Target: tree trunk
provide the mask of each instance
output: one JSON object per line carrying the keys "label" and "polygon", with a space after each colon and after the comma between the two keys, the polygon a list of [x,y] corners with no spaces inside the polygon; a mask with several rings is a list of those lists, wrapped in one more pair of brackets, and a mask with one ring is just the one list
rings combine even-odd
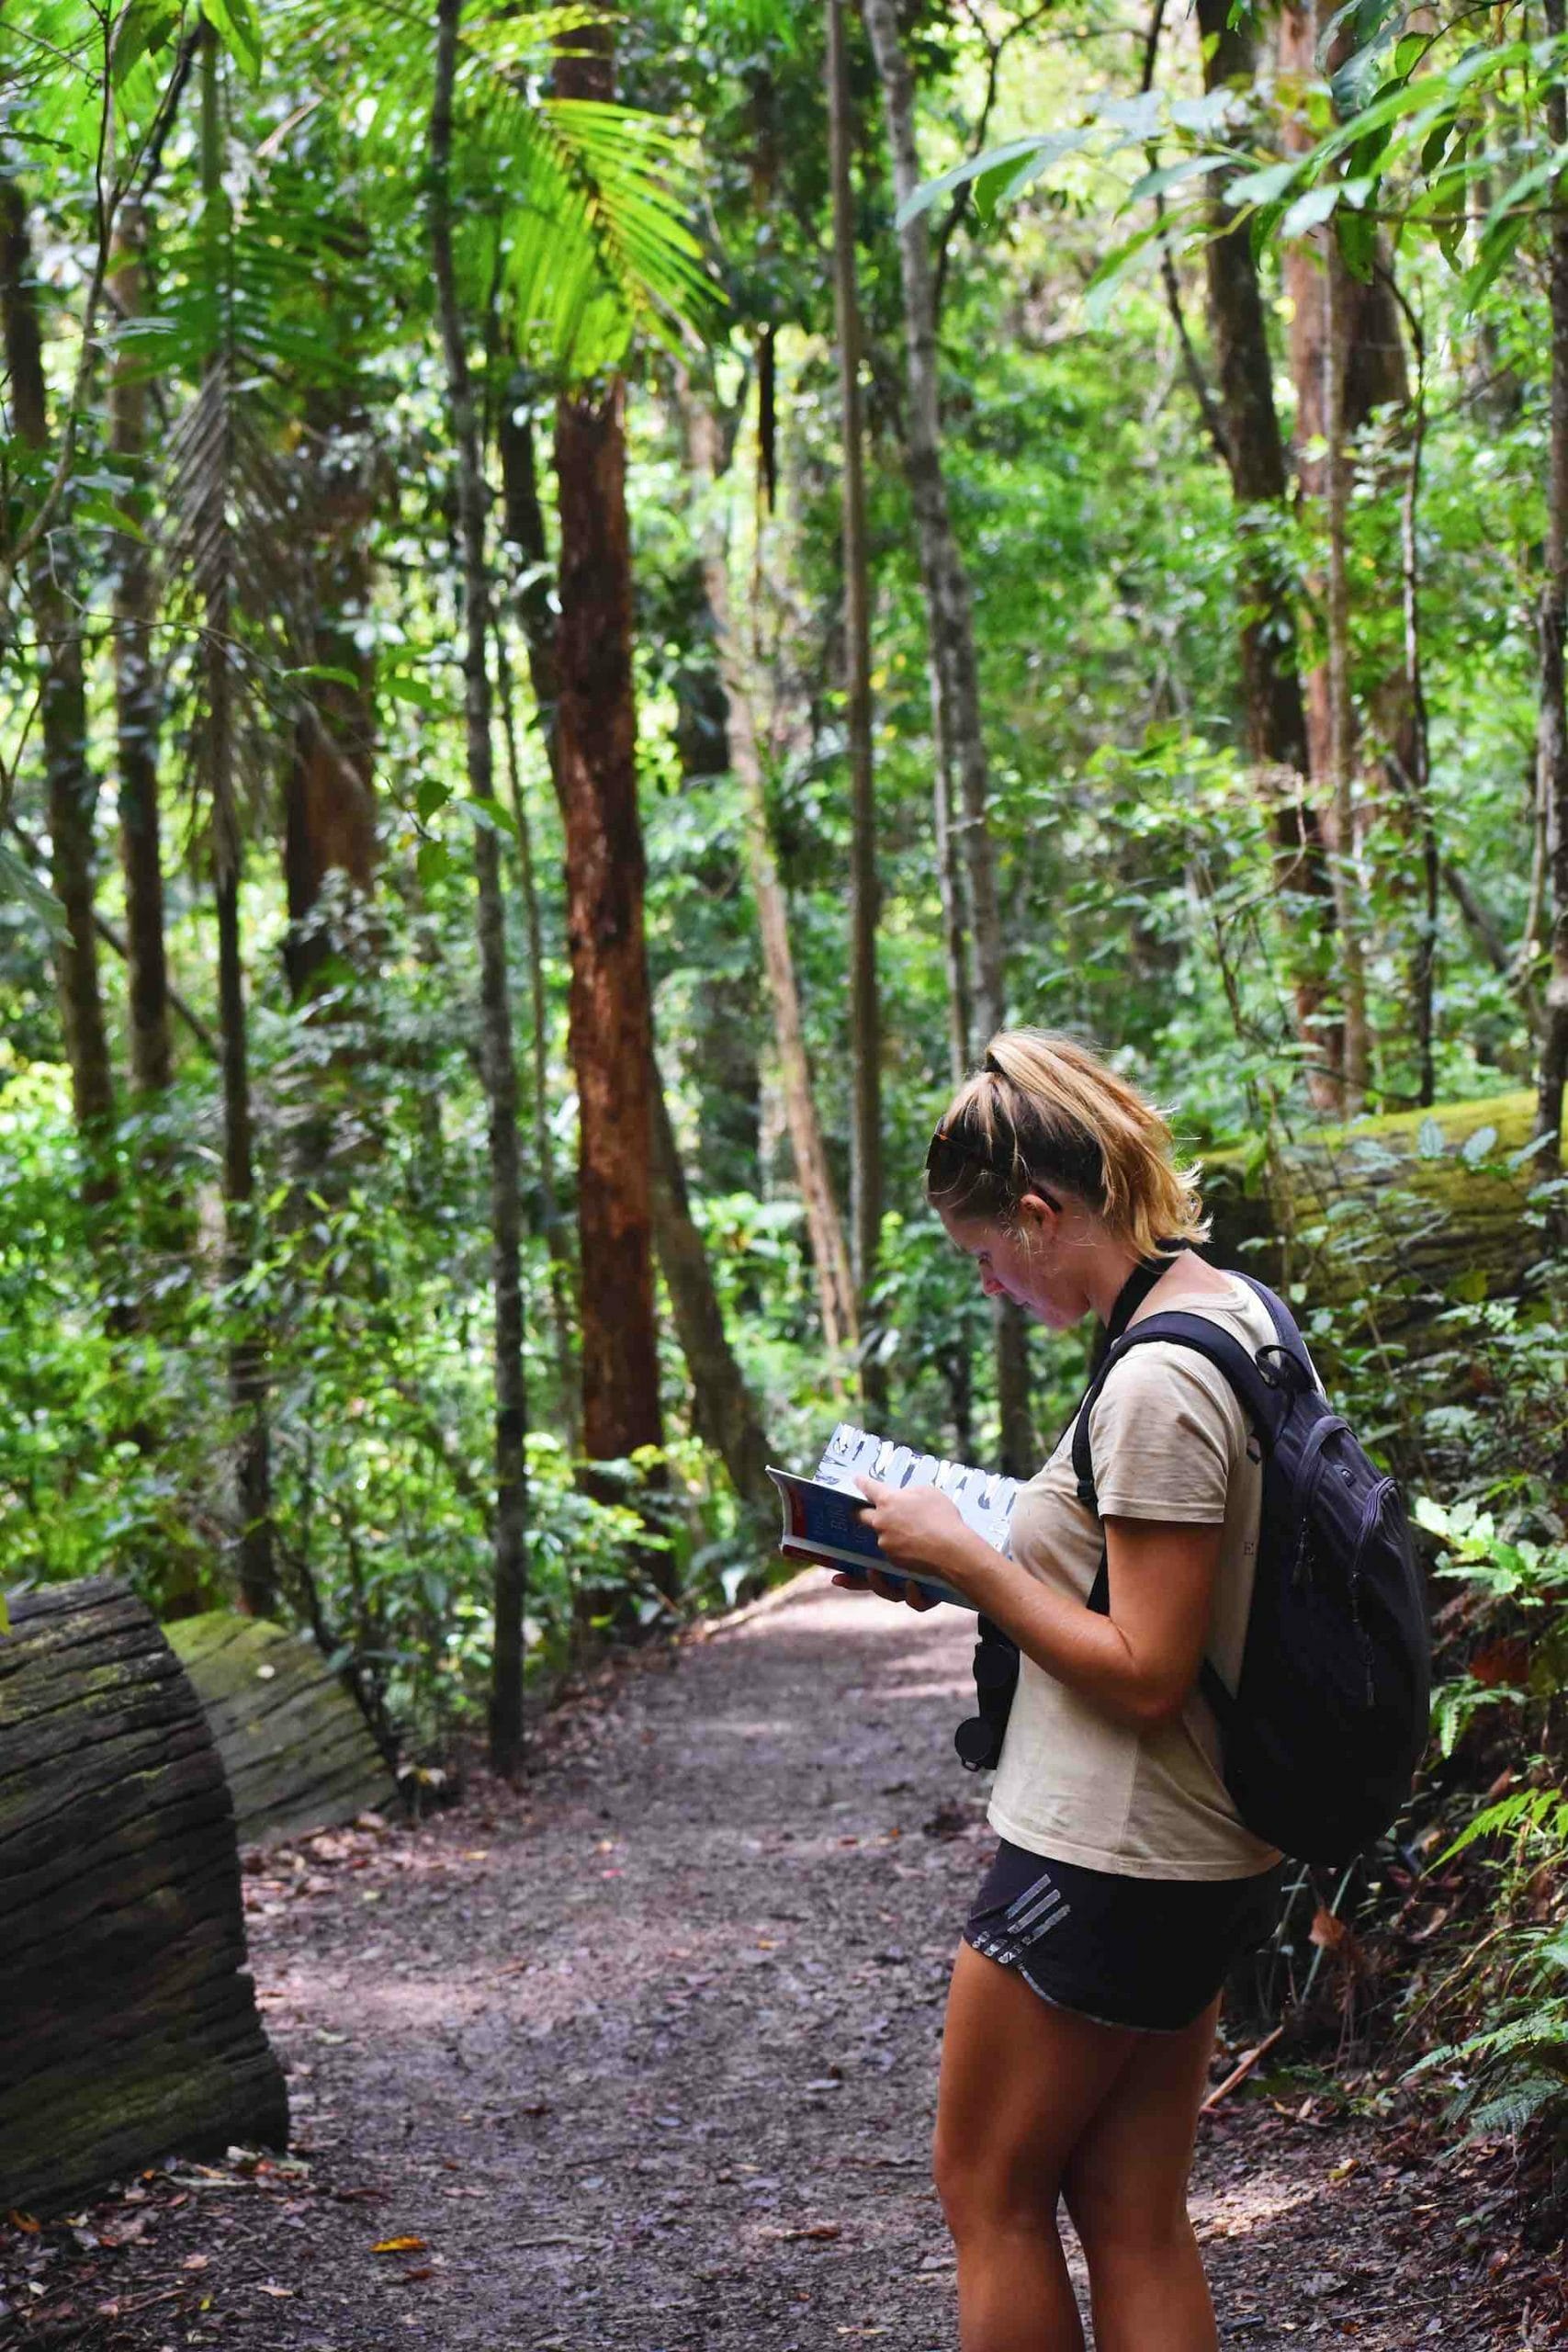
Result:
{"label": "tree trunk", "polygon": [[574,1453],[580,1443],[580,1407],[572,1340],[575,1314],[575,1290],[569,1242],[560,1211],[549,1117],[547,1047],[542,932],[532,830],[519,763],[512,671],[505,622],[498,617],[495,628],[497,680],[507,762],[509,797],[516,831],[530,1000],[532,1066],[531,1109],[536,1163],[548,1261],[551,1317],[560,1419]]}
{"label": "tree trunk", "polygon": [[721,1457],[737,1496],[761,1512],[772,1509],[775,1493],[765,1473],[768,1449],[753,1401],[729,1344],[703,1238],[691,1216],[685,1179],[657,1065],[650,1082],[653,1122],[653,1204],[658,1251],[692,1385],[694,1419],[698,1435]]}
{"label": "tree trunk", "polygon": [[834,283],[841,408],[844,611],[848,731],[852,776],[850,884],[851,976],[851,1247],[862,1340],[861,1385],[867,1408],[880,1411],[886,1405],[886,1374],[866,1324],[879,1252],[883,1199],[881,1133],[881,1024],[876,967],[876,935],[879,908],[870,674],[869,570],[866,539],[863,423],[860,376],[862,339],[855,259],[849,87],[845,47],[844,0],[828,0],[827,61],[829,165],[833,213]]}
{"label": "tree trunk", "polygon": [[[1247,750],[1270,810],[1276,881],[1284,908],[1297,1033],[1309,1050],[1308,1084],[1317,1108],[1334,1108],[1339,1102],[1342,1037],[1323,1021],[1335,905],[1320,820],[1309,791],[1314,767],[1297,658],[1299,633],[1289,591],[1262,535],[1286,520],[1287,468],[1273,392],[1273,369],[1262,293],[1247,229],[1227,199],[1223,175],[1210,180],[1210,239],[1205,248],[1207,292],[1227,457],[1236,507],[1242,566],[1237,595],[1244,614],[1240,639]],[[1252,85],[1256,62],[1253,34],[1230,21],[1228,0],[1198,0],[1206,88]],[[1292,899],[1306,905],[1300,920],[1288,911]]]}
{"label": "tree trunk", "polygon": [[748,664],[738,637],[732,606],[725,529],[716,503],[721,441],[712,409],[683,383],[680,391],[689,465],[696,498],[703,576],[726,696],[729,758],[743,797],[748,866],[755,903],[791,1149],[807,1219],[825,1344],[831,1363],[858,1340],[859,1325],[850,1262],[813,1091],[785,899],[773,852]]}
{"label": "tree trunk", "polygon": [[[579,1221],[584,1453],[590,1462],[621,1460],[662,1442],[654,1288],[652,1218],[651,1007],[644,929],[645,864],[637,797],[636,701],[632,661],[633,589],[626,491],[625,383],[617,378],[558,400],[554,439],[560,534],[558,638],[558,785],[563,820],[570,979],[568,1040],[579,1092]],[[611,29],[602,17],[567,37],[557,53],[554,87],[560,97],[608,105],[615,100]],[[668,1555],[650,1551],[645,1566],[667,1590],[672,1570]]]}
{"label": "tree trunk", "polygon": [[558,742],[571,975],[569,1040],[580,1099],[579,1209],[584,1453],[591,1461],[621,1459],[662,1442],[654,1309],[651,1177],[651,1014],[643,925],[644,857],[637,794],[630,554],[625,493],[624,387],[618,380],[602,391],[565,397],[557,404],[556,458],[561,521]]}
{"label": "tree trunk", "polygon": [[[1549,482],[1545,574],[1540,613],[1540,701],[1538,723],[1538,792],[1545,817],[1552,885],[1551,951],[1538,1086],[1538,1131],[1548,1140],[1534,1165],[1544,1178],[1562,1174],[1562,1118],[1568,1071],[1568,708],[1565,705],[1564,641],[1568,627],[1568,203],[1562,177],[1555,184],[1551,233],[1550,295],[1551,334]],[[1568,142],[1568,98],[1560,80],[1550,90],[1547,101],[1548,131],[1559,153]],[[1561,43],[1565,28],[1564,0],[1546,0],[1546,24],[1551,38]],[[1550,1211],[1549,1227],[1559,1248],[1568,1238],[1568,1212],[1559,1200]]]}
{"label": "tree trunk", "polygon": [[1329,777],[1335,836],[1333,859],[1344,1014],[1344,1112],[1352,1119],[1365,1108],[1371,1055],[1365,971],[1364,883],[1358,854],[1353,763],[1354,724],[1350,672],[1349,606],[1347,536],[1349,482],[1344,428],[1345,327],[1337,298],[1342,274],[1336,255],[1322,274],[1320,284],[1325,316],[1322,359],[1325,383],[1325,469],[1328,531],[1328,568],[1325,606]]}
{"label": "tree trunk", "polygon": [[340,873],[356,893],[369,895],[377,860],[374,757],[373,656],[359,643],[355,624],[368,613],[372,588],[369,533],[373,504],[367,475],[368,419],[352,394],[338,387],[308,400],[306,423],[309,454],[301,472],[310,521],[311,597],[310,662],[347,674],[312,679],[297,723],[284,789],[286,882],[289,927],[283,956],[294,1001],[307,997],[335,949],[332,929],[316,912],[329,874]]}
{"label": "tree trunk", "polygon": [[[907,461],[928,617],[935,766],[935,833],[949,976],[951,1051],[960,1073],[976,1056],[972,1019],[984,1039],[1000,1030],[1006,1020],[1004,951],[988,808],[988,769],[980,707],[971,588],[952,521],[942,455],[936,302],[926,214],[908,218],[897,232],[905,323],[907,403]],[[897,204],[907,203],[921,183],[915,131],[915,90],[893,0],[865,0],[864,15],[882,85]],[[1003,1463],[1010,1475],[1028,1476],[1036,1464],[1036,1441],[1029,1402],[1027,1323],[1012,1302],[996,1303],[996,1363]],[[972,978],[963,968],[963,906],[949,863],[953,831],[963,843],[959,867],[966,890]],[[956,778],[958,808],[952,808],[953,779]]]}
{"label": "tree trunk", "polygon": [[[110,446],[124,479],[118,493],[119,506],[139,529],[115,534],[113,616],[121,861],[126,892],[130,1076],[134,1091],[155,1095],[169,1087],[173,1066],[162,873],[158,766],[161,707],[152,642],[157,605],[152,557],[146,536],[151,505],[147,483],[146,361],[134,339],[117,345],[109,377]],[[141,204],[129,200],[118,212],[112,292],[120,322],[139,320],[145,314],[144,260],[147,219]]]}
{"label": "tree trunk", "polygon": [[[65,1050],[72,1075],[74,1114],[85,1159],[85,1196],[90,1201],[105,1202],[118,1190],[110,1153],[115,1106],[112,1068],[99,985],[94,901],[94,820],[96,788],[88,760],[86,703],[82,643],[71,587],[67,534],[43,534],[28,559],[26,576],[39,667],[39,719],[51,852],[51,883],[63,912],[63,931],[56,954],[57,986]],[[12,420],[17,440],[35,464],[48,456],[50,435],[35,276],[23,192],[8,175],[0,175],[0,303]]]}
{"label": "tree trunk", "polygon": [[488,664],[489,589],[481,456],[453,256],[451,168],[452,108],[461,0],[438,0],[434,83],[429,139],[431,242],[455,451],[464,597],[465,743],[469,792],[481,815],[475,828],[483,1068],[487,1100],[492,1245],[495,1511],[493,1568],[494,1645],[489,1726],[491,1763],[502,1775],[515,1771],[523,1756],[523,1631],[526,1566],[526,1408],[516,1078],[512,1035],[499,841],[493,817],[491,690]]}
{"label": "tree trunk", "polygon": [[[198,573],[205,592],[200,653],[203,689],[201,763],[209,819],[217,933],[222,1121],[223,1275],[226,1297],[229,1399],[235,1430],[234,1496],[238,1587],[242,1607],[252,1615],[270,1617],[277,1604],[271,1488],[268,1363],[265,1325],[247,1293],[255,1258],[256,1227],[246,1010],[240,911],[243,853],[237,802],[231,562],[223,536],[230,531],[228,488],[234,468],[231,418],[233,393],[229,356],[220,338],[208,356],[202,397],[213,411],[209,473],[217,487],[213,506],[215,551]],[[201,83],[200,164],[209,295],[220,316],[226,266],[220,47],[214,27],[206,23],[199,35]]]}

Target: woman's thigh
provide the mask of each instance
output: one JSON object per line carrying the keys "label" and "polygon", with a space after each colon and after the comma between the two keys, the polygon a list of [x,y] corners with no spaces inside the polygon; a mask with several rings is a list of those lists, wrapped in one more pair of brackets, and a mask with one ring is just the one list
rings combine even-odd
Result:
{"label": "woman's thigh", "polygon": [[1064,2185],[1068,2209],[1091,2262],[1095,2243],[1113,2244],[1129,2239],[1160,2240],[1185,2224],[1187,2186],[1219,2007],[1217,1997],[1191,2025],[1179,2032],[1140,2034],[1114,2082],[1084,2124],[1066,2167]]}
{"label": "woman's thigh", "polygon": [[954,1965],[944,2029],[936,2127],[935,2170],[939,2188],[953,2225],[1006,2223],[1026,2211],[1053,2214],[1069,2157],[1112,2090],[1143,2036],[1048,2004],[1015,1973],[963,1944]]}

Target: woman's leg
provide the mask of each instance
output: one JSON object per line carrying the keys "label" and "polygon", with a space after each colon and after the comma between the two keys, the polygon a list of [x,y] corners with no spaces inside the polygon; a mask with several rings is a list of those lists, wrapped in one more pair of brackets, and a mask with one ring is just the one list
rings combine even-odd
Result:
{"label": "woman's leg", "polygon": [[1216,2000],[1182,2033],[1143,2035],[1071,2153],[1064,2180],[1065,2198],[1089,2262],[1097,2352],[1215,2352],[1215,2323],[1200,2255],[1187,2211],[1187,2185],[1218,2007]]}
{"label": "woman's leg", "polygon": [[1141,2038],[1130,2030],[1103,2026],[1045,2002],[1015,1973],[964,1944],[955,1962],[944,2028],[935,2147],[934,2176],[957,2250],[961,2352],[1083,2352],[1083,2337],[1057,2233],[1056,2210],[1067,2158]]}

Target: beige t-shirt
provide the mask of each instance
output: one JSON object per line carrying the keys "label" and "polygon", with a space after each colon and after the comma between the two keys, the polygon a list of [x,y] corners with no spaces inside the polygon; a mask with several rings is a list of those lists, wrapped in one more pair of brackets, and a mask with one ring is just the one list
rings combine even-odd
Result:
{"label": "beige t-shirt", "polygon": [[[1179,1715],[1145,1732],[1120,1723],[1023,1657],[987,1818],[999,1835],[1030,1851],[1116,1875],[1155,1879],[1228,1880],[1271,1868],[1279,1854],[1243,1827],[1219,1770],[1219,1738],[1211,1709],[1195,1688]],[[1091,1418],[1092,1459],[1102,1514],[1224,1527],[1205,1653],[1233,1690],[1239,1674],[1254,1574],[1262,1494],[1259,1446],[1224,1375],[1193,1351],[1154,1340],[1131,1352],[1110,1374]],[[1101,1562],[1101,1526],[1077,1498],[1069,1428],[1046,1464],[1018,1496],[1012,1518],[1012,1555],[1053,1590],[1086,1602]],[[1150,1314],[1176,1308],[1206,1316],[1254,1351],[1277,1338],[1264,1303],[1234,1278],[1229,1291],[1162,1297]]]}

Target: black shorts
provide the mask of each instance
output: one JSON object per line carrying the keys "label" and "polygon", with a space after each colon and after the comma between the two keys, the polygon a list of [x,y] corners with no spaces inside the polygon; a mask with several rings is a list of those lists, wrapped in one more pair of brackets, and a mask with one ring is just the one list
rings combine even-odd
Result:
{"label": "black shorts", "polygon": [[1213,1999],[1235,1960],[1267,1940],[1277,1924],[1284,1864],[1251,1877],[1219,1881],[1167,1881],[1110,1874],[1044,1858],[1002,1840],[964,1929],[964,1939],[977,1952],[1013,1970],[1045,2000],[1106,2024],[1157,2031],[1177,2031],[1192,2022]]}

